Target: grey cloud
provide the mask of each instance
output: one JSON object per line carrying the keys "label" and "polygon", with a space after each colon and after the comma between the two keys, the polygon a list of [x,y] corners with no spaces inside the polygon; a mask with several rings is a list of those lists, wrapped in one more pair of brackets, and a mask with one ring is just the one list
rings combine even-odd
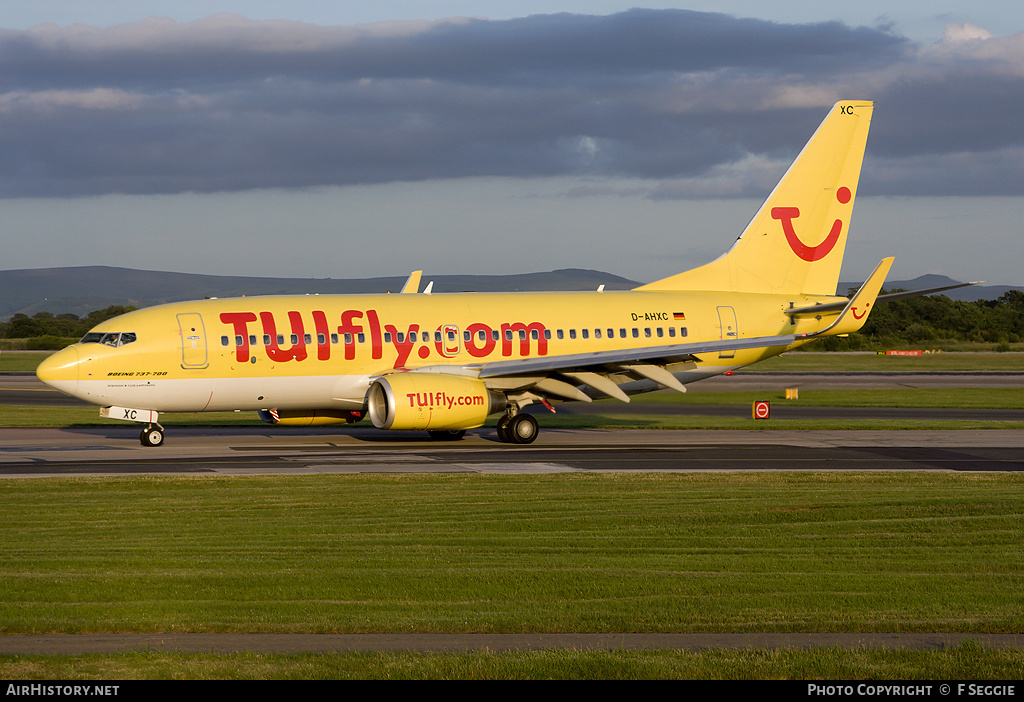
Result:
{"label": "grey cloud", "polygon": [[[833,101],[847,97],[876,99],[878,106],[870,150],[879,157],[888,193],[916,193],[928,175],[915,164],[966,152],[1018,152],[1024,138],[1018,107],[1021,100],[1020,40],[994,39],[923,48],[888,32],[833,23],[790,25],[686,11],[637,10],[604,17],[552,14],[505,21],[468,20],[330,27],[219,16],[186,25],[160,19],[105,29],[42,27],[0,35],[0,197],[233,191],[498,175],[523,177],[578,174],[666,181],[651,189],[660,197],[703,196],[716,188],[698,185],[701,177],[720,178],[753,161],[757,172],[736,178],[750,188],[722,187],[723,195],[753,195],[771,161],[782,164],[797,152]],[[985,164],[1004,171],[1019,167],[1018,158],[988,159]],[[1018,171],[999,180],[1024,190]],[[961,178],[962,195],[980,187]]]}

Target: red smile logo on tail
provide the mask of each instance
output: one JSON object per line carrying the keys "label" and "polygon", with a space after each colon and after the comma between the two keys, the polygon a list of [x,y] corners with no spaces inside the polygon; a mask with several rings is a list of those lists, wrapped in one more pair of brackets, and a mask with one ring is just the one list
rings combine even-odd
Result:
{"label": "red smile logo on tail", "polygon": [[[818,246],[809,246],[803,243],[797,235],[792,221],[801,215],[798,207],[776,207],[771,210],[771,218],[781,221],[786,239],[794,253],[804,261],[811,262],[820,260],[826,256],[832,251],[839,239],[842,230],[843,222],[839,219],[835,220],[827,237]],[[853,195],[848,187],[840,187],[836,193],[836,198],[840,203],[845,204],[849,203]]]}

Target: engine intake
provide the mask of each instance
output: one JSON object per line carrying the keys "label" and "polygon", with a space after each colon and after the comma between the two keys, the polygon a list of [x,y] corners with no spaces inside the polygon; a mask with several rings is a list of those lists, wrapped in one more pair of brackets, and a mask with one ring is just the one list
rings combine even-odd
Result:
{"label": "engine intake", "polygon": [[507,405],[505,394],[487,389],[483,381],[476,378],[436,373],[407,372],[388,375],[375,380],[370,386],[366,398],[368,414],[376,428],[394,430],[460,430],[482,426],[488,415],[504,411]]}

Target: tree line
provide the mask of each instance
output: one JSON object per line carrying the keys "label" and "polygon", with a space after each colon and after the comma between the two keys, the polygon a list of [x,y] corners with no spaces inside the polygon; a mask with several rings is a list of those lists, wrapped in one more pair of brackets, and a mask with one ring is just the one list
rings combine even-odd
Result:
{"label": "tree line", "polygon": [[[875,306],[861,331],[844,338],[830,337],[806,348],[818,350],[879,350],[912,346],[919,348],[941,348],[944,343],[967,343],[994,344],[998,350],[1010,350],[1010,344],[1020,344],[1024,339],[1024,291],[1010,290],[996,299],[968,301],[954,300],[944,295],[935,295],[885,302]],[[882,292],[900,292],[900,289]],[[848,293],[851,297],[855,290]]]}
{"label": "tree line", "polygon": [[[994,300],[960,301],[941,295],[903,299],[879,304],[873,310],[861,332],[845,338],[829,337],[806,348],[815,350],[879,350],[911,345],[939,348],[944,343],[987,343],[1008,349],[1009,345],[1024,343],[1024,291],[1011,290]],[[67,344],[69,339],[78,339],[103,321],[136,309],[131,306],[111,306],[82,317],[69,313],[57,315],[47,312],[39,312],[32,316],[18,313],[7,322],[0,322],[0,339],[27,339],[26,348],[59,348]]]}
{"label": "tree line", "polygon": [[8,322],[0,322],[0,338],[9,339],[26,339],[26,349],[58,349],[68,344],[69,339],[79,339],[94,327],[107,320],[138,308],[131,306],[120,306],[114,305],[101,310],[92,311],[83,318],[71,313],[56,315],[49,312],[39,312],[32,316],[21,313],[15,314]]}

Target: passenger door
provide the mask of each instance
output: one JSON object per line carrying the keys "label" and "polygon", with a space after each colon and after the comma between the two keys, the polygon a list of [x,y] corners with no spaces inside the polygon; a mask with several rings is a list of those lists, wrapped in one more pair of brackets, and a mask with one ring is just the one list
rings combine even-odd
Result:
{"label": "passenger door", "polygon": [[182,368],[189,369],[199,369],[208,367],[208,360],[205,330],[202,318],[198,313],[183,313],[177,315],[182,346]]}
{"label": "passenger door", "polygon": [[[720,324],[720,339],[724,341],[734,340],[738,340],[739,336],[736,315],[734,308],[730,306],[719,306],[717,308]],[[724,350],[720,351],[719,358],[735,358],[735,350]]]}

